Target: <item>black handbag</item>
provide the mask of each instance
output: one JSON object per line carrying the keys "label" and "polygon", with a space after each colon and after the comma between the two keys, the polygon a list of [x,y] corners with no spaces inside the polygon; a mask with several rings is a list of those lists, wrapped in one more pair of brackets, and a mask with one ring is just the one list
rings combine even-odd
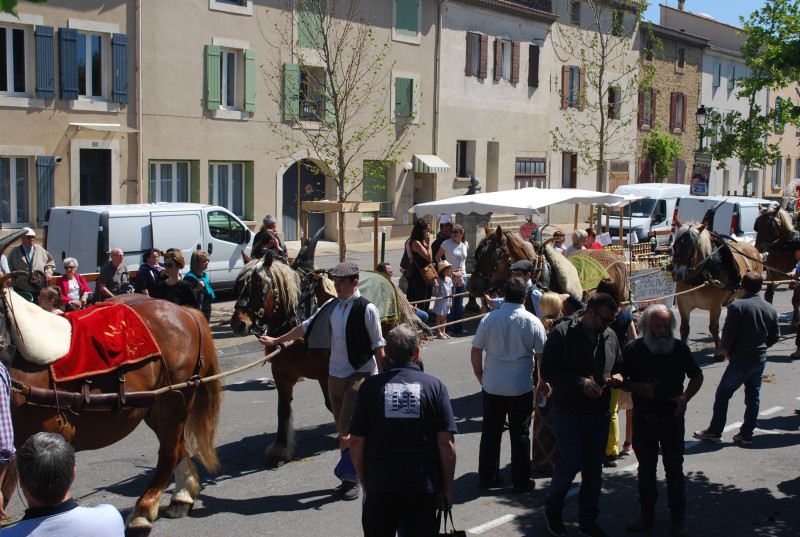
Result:
{"label": "black handbag", "polygon": [[[438,536],[441,537],[451,536],[460,537],[466,537],[466,530],[456,530],[454,526],[452,512],[452,508],[444,510],[441,509],[437,510],[437,520]],[[450,522],[450,528],[448,531],[448,517]]]}

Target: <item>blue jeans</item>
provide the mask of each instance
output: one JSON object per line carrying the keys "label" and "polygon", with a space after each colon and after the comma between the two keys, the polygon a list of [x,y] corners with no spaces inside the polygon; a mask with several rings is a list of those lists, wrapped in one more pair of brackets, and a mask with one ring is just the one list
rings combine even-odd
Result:
{"label": "blue jeans", "polygon": [[576,475],[580,470],[582,478],[579,495],[579,525],[584,528],[597,521],[599,513],[598,503],[602,484],[602,470],[609,431],[610,417],[608,413],[597,415],[584,415],[553,407],[551,417],[557,448],[557,460],[546,501],[547,512],[561,514],[564,508],[564,499],[569,490]]}
{"label": "blue jeans", "polygon": [[[464,314],[464,296],[452,298],[452,305],[449,313],[447,317],[447,323],[462,319]],[[463,322],[448,326],[448,330],[455,333],[461,333],[464,331]],[[453,295],[465,292],[466,286],[453,287]]]}
{"label": "blue jeans", "polygon": [[712,419],[707,431],[716,435],[722,435],[726,420],[729,400],[740,387],[744,385],[745,404],[746,408],[743,423],[739,431],[745,435],[751,435],[755,428],[760,402],[760,390],[766,362],[745,363],[737,361],[730,361],[721,379],[716,391]]}

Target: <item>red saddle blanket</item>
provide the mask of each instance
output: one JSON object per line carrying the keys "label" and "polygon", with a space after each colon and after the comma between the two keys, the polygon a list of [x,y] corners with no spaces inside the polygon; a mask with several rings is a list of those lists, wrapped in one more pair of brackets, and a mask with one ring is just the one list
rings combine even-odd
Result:
{"label": "red saddle blanket", "polygon": [[66,319],[72,324],[72,338],[69,352],[50,366],[54,382],[63,382],[97,375],[113,371],[123,365],[137,362],[161,355],[161,351],[150,329],[133,309],[126,305],[115,303],[101,303],[86,309],[66,314]]}

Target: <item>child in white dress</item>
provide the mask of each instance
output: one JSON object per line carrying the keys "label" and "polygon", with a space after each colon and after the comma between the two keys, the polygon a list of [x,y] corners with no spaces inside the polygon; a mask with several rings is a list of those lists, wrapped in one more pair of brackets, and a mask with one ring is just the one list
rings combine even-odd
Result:
{"label": "child in white dress", "polygon": [[449,339],[450,337],[446,333],[444,324],[447,322],[447,318],[452,302],[452,296],[453,282],[450,274],[452,265],[446,260],[441,260],[437,266],[439,278],[438,279],[438,288],[436,294],[436,300],[433,307],[433,311],[436,315],[437,333],[437,339]]}

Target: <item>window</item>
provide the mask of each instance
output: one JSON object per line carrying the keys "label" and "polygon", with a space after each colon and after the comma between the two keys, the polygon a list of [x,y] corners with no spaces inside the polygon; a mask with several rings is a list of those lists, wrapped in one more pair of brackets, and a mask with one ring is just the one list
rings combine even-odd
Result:
{"label": "window", "polygon": [[583,96],[585,84],[585,70],[574,66],[564,65],[562,68],[562,108],[565,109],[570,107],[583,108]]}
{"label": "window", "polygon": [[0,106],[44,108],[44,99],[51,99],[55,98],[54,41],[54,28],[41,25],[42,17],[22,14],[17,18],[11,15],[0,14]]}
{"label": "window", "polygon": [[653,40],[651,36],[648,35],[644,37],[644,43],[643,50],[645,59],[652,62],[654,55],[654,44]]}
{"label": "window", "polygon": [[222,119],[247,119],[255,110],[256,100],[255,83],[256,79],[255,52],[248,43],[234,40],[214,38],[212,44],[205,46],[205,78],[206,86],[205,97],[207,109],[214,112],[214,117]]}
{"label": "window", "polygon": [[735,65],[731,64],[730,64],[728,68],[728,77],[727,88],[730,90],[734,89],[735,85],[735,76],[736,72]]}
{"label": "window", "polygon": [[677,72],[683,72],[685,67],[685,48],[678,48],[676,52],[676,68]]}
{"label": "window", "polygon": [[[785,124],[781,122],[780,117],[775,116],[774,121],[774,129],[777,133],[782,134],[785,128]],[[782,98],[778,96],[775,99],[775,107],[774,107],[776,111],[780,111],[782,104]]]}
{"label": "window", "polygon": [[3,224],[17,224],[28,223],[30,218],[29,211],[29,157],[0,157],[0,200],[2,207],[1,215]]}
{"label": "window", "polygon": [[577,188],[577,179],[578,157],[577,153],[567,153],[565,151],[562,155],[562,188]]}
{"label": "window", "polygon": [[714,62],[712,69],[712,87],[716,88],[720,86],[721,74],[721,62]]}
{"label": "window", "polygon": [[466,33],[466,60],[465,75],[485,79],[488,71],[488,36],[472,32]]}
{"label": "window", "polygon": [[252,15],[253,8],[253,4],[252,0],[209,0],[209,9],[211,10],[237,14],[242,15]]}
{"label": "window", "polygon": [[190,164],[187,160],[178,162],[150,162],[150,202],[190,202],[190,197],[189,193],[190,187]]}
{"label": "window", "polygon": [[569,5],[569,20],[572,25],[580,26],[581,5],[581,1],[571,1]]}
{"label": "window", "polygon": [[502,39],[495,39],[494,81],[498,81],[502,79],[516,84],[519,80],[519,62],[520,46],[519,42],[513,42]]}
{"label": "window", "polygon": [[107,85],[104,74],[106,70],[107,55],[105,49],[102,35],[79,32],[77,36],[78,90],[79,96],[90,97],[103,97],[107,92]]}
{"label": "window", "polygon": [[532,44],[529,48],[529,56],[528,87],[538,87],[539,83],[539,69],[540,47]]}
{"label": "window", "polygon": [[24,95],[28,93],[27,74],[27,61],[28,55],[26,30],[22,28],[8,27],[0,27],[0,92],[13,95]]}
{"label": "window", "polygon": [[298,45],[303,48],[319,48],[322,42],[322,30],[321,26],[327,13],[326,0],[298,0],[296,3],[297,12],[298,38]]}
{"label": "window", "polygon": [[782,159],[777,159],[772,168],[772,189],[778,189],[782,188]]}
{"label": "window", "polygon": [[546,163],[544,158],[517,158],[515,172],[515,189],[530,187],[544,188],[546,185]]}
{"label": "window", "polygon": [[677,134],[683,133],[685,127],[686,119],[685,96],[681,93],[674,92],[671,94],[670,115],[670,132]]}
{"label": "window", "polygon": [[787,179],[791,178],[791,168],[792,162],[791,158],[786,157],[785,162],[785,172],[784,174]]}
{"label": "window", "polygon": [[[388,163],[381,161],[375,161],[365,160],[363,168],[364,177],[363,182],[363,192],[362,199],[365,201],[382,203],[379,217],[392,217],[391,204],[387,201],[388,189]],[[374,218],[374,212],[364,212],[361,219],[370,219]]]}
{"label": "window", "polygon": [[614,9],[612,17],[612,34],[616,37],[623,37],[625,32],[624,23],[624,14],[623,10],[619,9]]}
{"label": "window", "polygon": [[418,81],[415,76],[403,75],[395,75],[393,87],[393,102],[394,106],[393,113],[394,120],[408,120],[417,121],[418,103]]}
{"label": "window", "polygon": [[474,140],[458,140],[456,144],[456,176],[460,178],[470,178],[473,172],[475,164],[475,156],[476,144]]}
{"label": "window", "polygon": [[656,106],[656,92],[655,88],[650,88],[639,92],[638,115],[638,126],[642,129],[650,129],[654,126]]}
{"label": "window", "polygon": [[238,162],[231,163],[213,163],[209,164],[209,184],[210,188],[209,203],[225,207],[237,216],[244,218],[245,213],[244,206],[245,185],[244,176],[244,163]]}
{"label": "window", "polygon": [[394,16],[393,39],[403,41],[419,43],[420,11],[420,4],[419,0],[394,0]]}
{"label": "window", "polygon": [[608,119],[621,119],[621,88],[618,86],[610,86],[608,90]]}
{"label": "window", "polygon": [[333,123],[335,111],[332,104],[329,100],[326,87],[326,77],[324,68],[306,66],[302,68],[296,64],[284,64],[284,92],[283,115],[284,121],[308,121]]}
{"label": "window", "polygon": [[223,241],[236,244],[242,244],[245,242],[246,232],[245,227],[238,221],[225,212],[219,211],[210,211],[206,214],[210,233],[213,238]]}

